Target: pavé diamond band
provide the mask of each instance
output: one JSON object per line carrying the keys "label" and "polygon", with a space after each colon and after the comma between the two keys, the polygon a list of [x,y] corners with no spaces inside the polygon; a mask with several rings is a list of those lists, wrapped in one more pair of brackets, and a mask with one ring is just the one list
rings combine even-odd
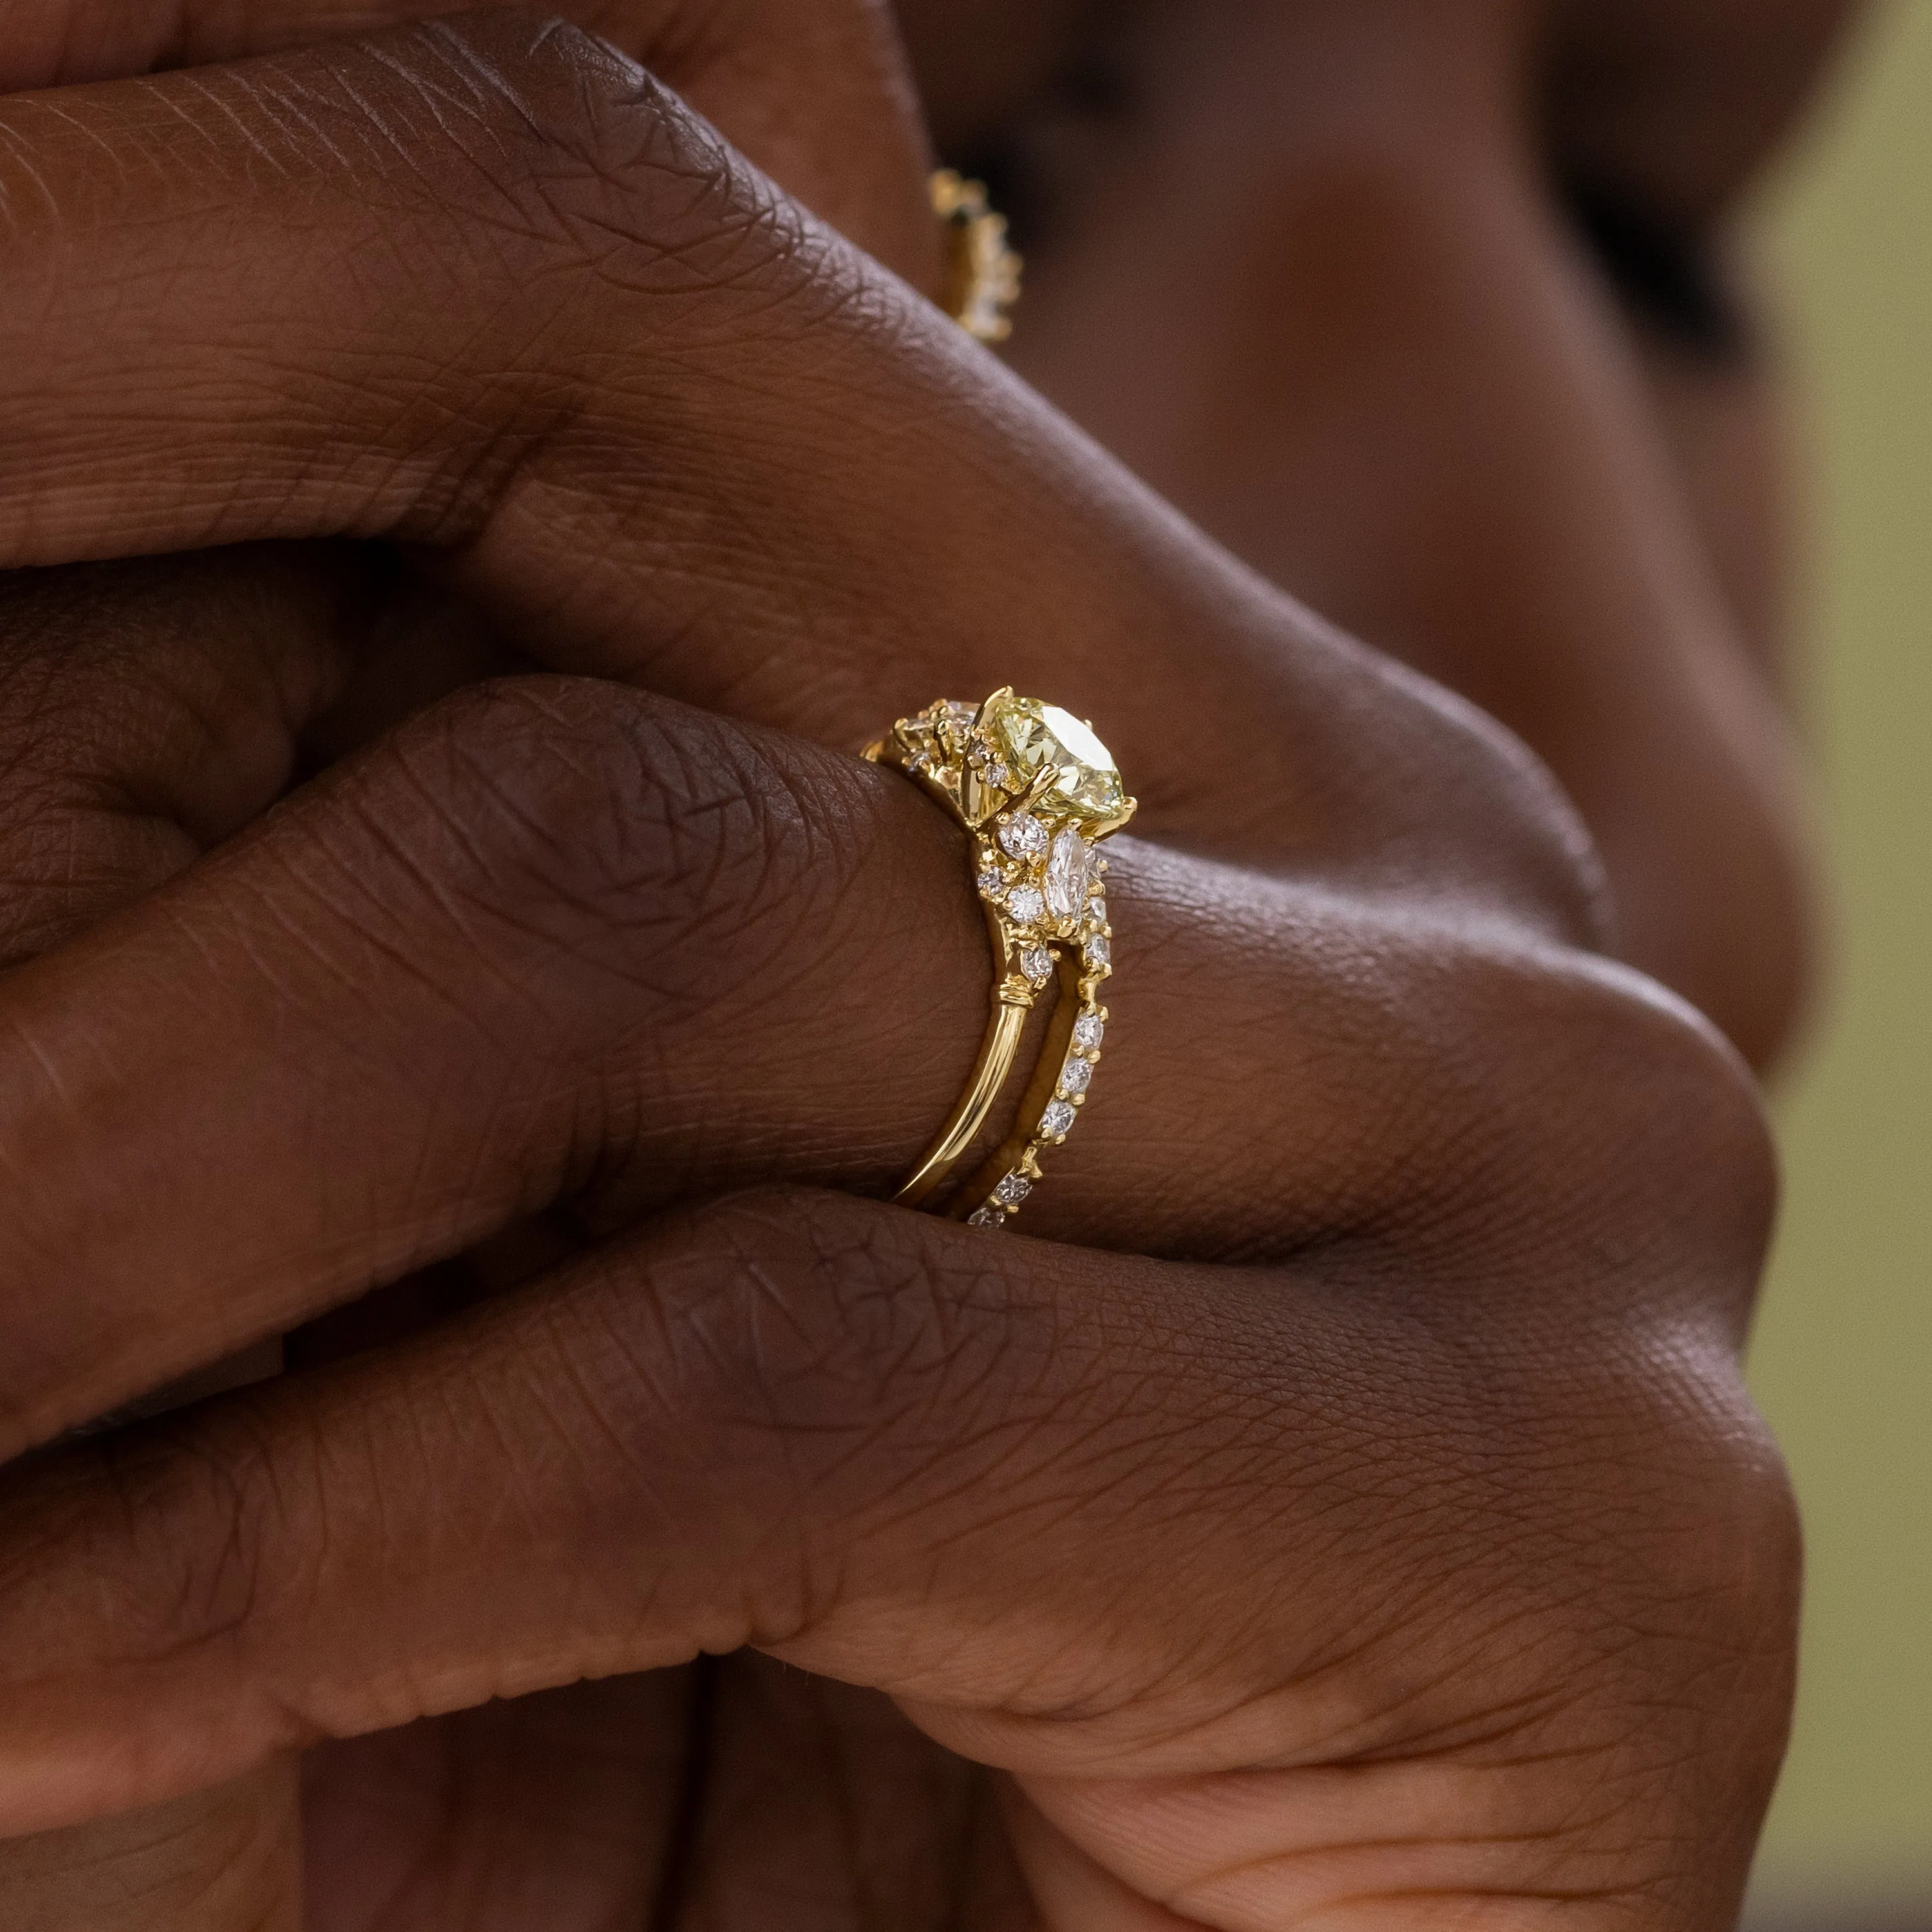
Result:
{"label": "pav\u00e9 diamond band", "polygon": [[1113,970],[1100,841],[1125,826],[1136,808],[1106,748],[1088,725],[1058,707],[1002,689],[979,705],[944,700],[898,724],[865,755],[910,776],[971,834],[973,873],[992,939],[996,969],[990,1023],[966,1092],[898,1197],[910,1205],[928,1206],[938,1197],[986,1126],[1017,1063],[1029,1014],[1051,985],[1059,990],[1042,1054],[1009,1136],[952,1195],[942,1211],[979,1226],[1003,1226],[1040,1181],[1042,1153],[1065,1142],[1086,1102],[1109,1019],[1099,994]]}

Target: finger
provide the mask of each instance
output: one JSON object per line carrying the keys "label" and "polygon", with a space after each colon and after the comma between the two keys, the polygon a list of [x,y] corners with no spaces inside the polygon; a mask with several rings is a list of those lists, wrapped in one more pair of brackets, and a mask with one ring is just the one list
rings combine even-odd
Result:
{"label": "finger", "polygon": [[44,951],[171,878],[272,803],[294,779],[303,732],[331,706],[364,650],[372,590],[362,562],[344,552],[283,547],[16,574],[0,581],[0,962],[13,963]]}
{"label": "finger", "polygon": [[[568,0],[558,10],[651,68],[765,172],[839,231],[922,289],[939,280],[938,240],[924,189],[928,154],[891,15],[880,0]],[[198,0],[168,8],[130,8],[118,0],[0,1],[0,93],[50,88],[222,62],[372,30],[448,10],[436,0]]]}
{"label": "finger", "polygon": [[[301,734],[332,703],[360,652],[368,598],[362,563],[344,554],[282,548],[16,574],[0,585],[0,958],[10,963],[42,952],[157,886],[273,802],[292,778]],[[290,1766],[276,1763],[242,1780],[162,1808],[0,1845],[0,1921],[23,1932],[86,1925],[92,1932],[151,1932],[177,1924],[202,1932],[249,1932],[292,1921],[301,1886],[296,1790]],[[272,1340],[156,1393],[148,1406],[160,1409],[256,1381],[280,1368],[280,1349]]]}
{"label": "finger", "polygon": [[[731,1204],[651,1234],[394,1354],[284,1383],[14,1480],[0,1528],[22,1565],[0,1600],[0,1787],[14,1819],[160,1794],[276,1749],[572,1680],[755,1646],[815,1673],[887,1689],[950,1748],[1014,1772],[1072,1843],[1188,1920],[1242,1928],[1286,1922],[1390,1881],[1405,1897],[1540,1892],[1580,1838],[1606,1894],[1662,1882],[1682,1840],[1629,1827],[1636,1791],[1661,1815],[1705,1820],[1710,1766],[1749,1760],[1767,1786],[1778,1754],[1774,1695],[1740,1725],[1730,1689],[1753,1660],[1713,1652],[1774,1498],[1724,1343],[1681,1309],[1606,1340],[1628,1286],[1574,1268],[1553,1297],[1547,1255],[1504,1235],[1486,1250],[1480,1306],[1430,1307],[1346,1263],[1242,1276],[1007,1243],[868,1204],[796,1195]],[[1619,1724],[1645,1728],[1662,1684],[1687,1707],[1667,1764],[1620,1757]],[[1748,1254],[1700,1230],[1667,1257],[1700,1279],[1753,1267]],[[1592,1805],[1550,1773],[1550,1753],[1602,1750]],[[1601,1224],[1566,1230],[1582,1256]]]}
{"label": "finger", "polygon": [[[15,574],[0,584],[0,964],[38,956],[159,886],[272,804],[292,782],[303,735],[334,704],[368,644],[373,578],[365,560],[333,551],[274,547]],[[154,1393],[160,1406],[200,1399],[274,1371],[280,1352],[272,1340]]]}
{"label": "finger", "polygon": [[1559,923],[1583,918],[1576,845],[1529,763],[1451,702],[1364,658],[1203,542],[930,309],[781,199],[640,70],[580,34],[488,15],[257,62],[0,104],[0,188],[17,210],[0,262],[20,296],[0,326],[0,518],[19,562],[320,534],[387,536],[424,546],[543,664],[648,682],[676,696],[853,746],[938,695],[1016,684],[1109,718],[1150,828],[1276,863],[1357,861],[1480,885]]}
{"label": "finger", "polygon": [[[898,775],[608,684],[544,680],[496,686],[451,703],[311,789],[185,879],[0,988],[0,1132],[32,1178],[0,1202],[0,1264],[10,1345],[0,1386],[16,1446],[478,1240],[508,1222],[561,1202],[605,1228],[678,1198],[776,1178],[885,1192],[904,1178],[967,1083],[996,974],[958,827]],[[1512,1131],[1509,1097],[1561,1085],[1585,1042],[1636,1012],[1668,1036],[1682,1022],[1603,968],[1466,920],[1257,878],[1119,842],[1108,902],[1126,974],[1088,1109],[1028,1218],[1040,1231],[1154,1251],[1252,1257],[1417,1213],[1436,1240],[1449,1225],[1414,1180],[1433,1145],[1456,1145],[1460,1177],[1537,1171],[1559,1201],[1594,1165],[1545,1124]],[[1477,1078],[1470,1043],[1501,1036],[1514,1056]],[[1623,1128],[1602,1115],[1582,1124],[1588,1148]],[[1691,1095],[1710,1074],[1694,1054],[1682,1070]]]}

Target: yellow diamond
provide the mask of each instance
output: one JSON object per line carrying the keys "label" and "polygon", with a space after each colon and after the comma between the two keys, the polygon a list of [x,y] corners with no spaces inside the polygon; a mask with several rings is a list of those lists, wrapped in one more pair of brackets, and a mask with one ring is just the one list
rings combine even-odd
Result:
{"label": "yellow diamond", "polygon": [[986,736],[1003,754],[1023,787],[1049,763],[1059,767],[1059,778],[1035,807],[1058,817],[1094,826],[1112,826],[1127,813],[1130,802],[1111,754],[1089,726],[1064,710],[1037,700],[1003,694],[988,701],[982,722]]}

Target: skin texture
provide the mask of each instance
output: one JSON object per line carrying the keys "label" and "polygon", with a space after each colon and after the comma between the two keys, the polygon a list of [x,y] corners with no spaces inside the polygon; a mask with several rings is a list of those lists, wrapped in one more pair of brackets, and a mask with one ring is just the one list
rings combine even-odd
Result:
{"label": "skin texture", "polygon": [[[34,297],[5,358],[0,487],[16,564],[261,538],[401,541],[428,572],[294,548],[19,581],[12,594],[12,946],[0,1113],[36,1164],[1,1239],[13,1280],[61,1283],[10,1306],[7,1406],[18,1447],[385,1281],[443,1313],[531,1268],[530,1214],[548,1213],[559,1267],[405,1343],[340,1357],[394,1324],[338,1317],[277,1386],[21,1466],[7,1493],[6,1766],[17,1913],[157,1910],[115,1875],[188,1846],[167,1908],[196,1928],[294,1922],[286,1754],[308,1752],[309,1923],[321,1927],[770,1923],[1030,1924],[1711,1924],[1730,1910],[1782,1737],[1792,1563],[1784,1492],[1732,1366],[1767,1213],[1762,1138],[1736,1065],[1689,1015],[1600,957],[1598,880],[1568,813],[1516,746],[1238,571],[912,302],[733,164],[682,110],[592,45],[500,21],[5,108],[10,278]],[[890,1186],[958,1085],[985,992],[956,847],[911,788],[836,754],[913,703],[1013,676],[1096,712],[1147,806],[1114,880],[1127,982],[1098,1108],[1029,1226],[1168,1262],[981,1240],[849,1198]],[[460,669],[509,650],[572,675],[498,685],[436,709],[199,865],[287,788],[368,667],[440,641]],[[146,1823],[70,1833],[98,1810],[160,1802]],[[620,683],[785,728],[745,731]],[[996,636],[985,622],[985,556],[1004,560]]]}

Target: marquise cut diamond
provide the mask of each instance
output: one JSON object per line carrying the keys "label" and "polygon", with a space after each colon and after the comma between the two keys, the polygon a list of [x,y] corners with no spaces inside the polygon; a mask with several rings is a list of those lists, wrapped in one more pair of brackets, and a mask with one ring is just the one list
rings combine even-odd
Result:
{"label": "marquise cut diamond", "polygon": [[1052,952],[1046,947],[1036,946],[1025,949],[1021,955],[1021,968],[1024,977],[1037,984],[1042,984],[1052,978],[1054,972],[1054,958]]}
{"label": "marquise cut diamond", "polygon": [[1040,1131],[1046,1138],[1057,1139],[1063,1137],[1070,1131],[1077,1118],[1076,1110],[1066,1101],[1056,1100],[1048,1106],[1041,1116]]}
{"label": "marquise cut diamond", "polygon": [[1085,1094],[1090,1084],[1094,1072],[1093,1062],[1074,1056],[1068,1059],[1063,1067],[1059,1083],[1059,1090],[1064,1094],[1070,1096]]}
{"label": "marquise cut diamond", "polygon": [[1092,847],[1073,829],[1062,830],[1053,839],[1046,871],[1046,902],[1058,919],[1068,921],[1078,916],[1088,896],[1094,856]]}
{"label": "marquise cut diamond", "polygon": [[1073,1045],[1085,1052],[1097,1052],[1102,1045],[1105,1036],[1105,1023],[1096,1015],[1084,1015],[1076,1022],[1072,1034]]}
{"label": "marquise cut diamond", "polygon": [[1003,1178],[994,1190],[994,1199],[1003,1206],[1016,1208],[1024,1202],[1033,1190],[1033,1183],[1024,1175],[1012,1172]]}

